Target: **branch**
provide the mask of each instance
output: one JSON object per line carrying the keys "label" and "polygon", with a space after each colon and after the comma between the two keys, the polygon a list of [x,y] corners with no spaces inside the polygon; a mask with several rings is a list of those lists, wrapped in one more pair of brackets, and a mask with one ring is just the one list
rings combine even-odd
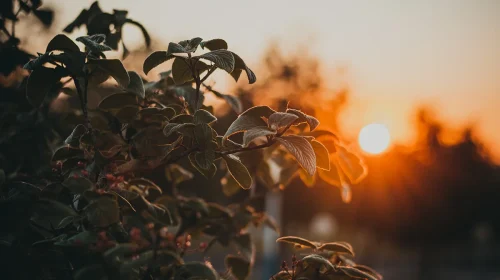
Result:
{"label": "branch", "polygon": [[187,156],[191,153],[197,151],[198,149],[197,147],[193,147],[193,148],[188,149],[183,152],[175,157],[171,158],[169,158],[165,163],[166,165],[174,163]]}
{"label": "branch", "polygon": [[273,145],[275,142],[274,140],[270,140],[270,141],[264,144],[259,145],[251,147],[244,147],[232,150],[226,151],[221,151],[215,152],[219,155],[225,155],[237,153],[242,152],[251,151],[269,147]]}
{"label": "branch", "polygon": [[202,83],[218,68],[214,65],[201,80],[200,83]]}

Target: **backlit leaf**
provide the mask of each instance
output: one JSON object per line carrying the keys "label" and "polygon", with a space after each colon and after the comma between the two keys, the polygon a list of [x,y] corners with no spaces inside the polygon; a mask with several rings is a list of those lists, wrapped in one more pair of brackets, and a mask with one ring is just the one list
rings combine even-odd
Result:
{"label": "backlit leaf", "polygon": [[329,153],[325,146],[322,143],[315,140],[311,140],[311,145],[316,155],[316,164],[317,168],[323,169],[328,171],[329,169],[330,171],[330,164]]}
{"label": "backlit leaf", "polygon": [[281,237],[276,240],[276,242],[284,242],[299,245],[305,247],[316,249],[318,247],[314,243],[306,239],[300,237],[292,236],[287,236],[285,237]]}
{"label": "backlit leaf", "polygon": [[259,126],[257,127],[253,127],[244,132],[243,139],[243,146],[247,146],[253,141],[257,138],[265,136],[274,135],[277,133],[276,130],[270,128],[266,126]]}
{"label": "backlit leaf", "polygon": [[238,117],[230,126],[226,132],[224,136],[224,140],[230,136],[237,133],[246,131],[254,127],[263,126],[267,126],[267,123],[261,117],[270,118],[268,117],[276,111],[267,106],[256,106],[251,108],[250,108],[238,116]]}
{"label": "backlit leaf", "polygon": [[269,116],[269,120],[268,121],[269,125],[272,129],[276,130],[283,127],[287,127],[291,125],[294,121],[298,119],[298,116],[297,116],[293,114],[280,112],[276,112]]}
{"label": "backlit leaf", "polygon": [[351,184],[355,184],[361,181],[365,177],[367,173],[367,169],[365,165],[359,157],[355,154],[345,148],[341,146],[337,146],[338,161],[341,168],[349,180]]}
{"label": "backlit leaf", "polygon": [[249,173],[247,169],[237,156],[230,154],[228,155],[224,155],[223,158],[225,161],[227,165],[229,171],[232,176],[238,183],[243,189],[249,189],[252,185],[252,178]]}
{"label": "backlit leaf", "polygon": [[195,124],[206,123],[206,124],[210,124],[216,121],[217,119],[216,117],[206,110],[201,109],[197,111],[196,111],[194,115],[194,120]]}
{"label": "backlit leaf", "polygon": [[288,150],[295,158],[300,165],[307,171],[309,175],[313,176],[315,174],[316,166],[316,156],[312,147],[308,140],[303,137],[294,135],[290,135],[286,136],[278,137],[275,139]]}
{"label": "backlit leaf", "polygon": [[298,118],[295,122],[295,125],[297,125],[305,122],[308,123],[309,127],[310,127],[310,131],[313,131],[319,124],[320,123],[315,117],[311,116],[308,115],[299,110],[293,109],[287,109],[287,111],[285,112],[298,116]]}
{"label": "backlit leaf", "polygon": [[339,253],[346,253],[352,255],[350,256],[354,256],[354,252],[352,247],[349,243],[345,242],[330,242],[332,243],[327,243],[323,244],[319,247],[317,249],[321,251],[329,251]]}
{"label": "backlit leaf", "polygon": [[119,109],[128,106],[137,107],[138,105],[138,101],[137,96],[136,94],[128,93],[115,93],[117,94],[112,94],[106,97],[99,103],[98,107],[103,110],[115,109]]}
{"label": "backlit leaf", "polygon": [[199,57],[210,61],[214,63],[217,67],[226,71],[230,74],[232,72],[235,66],[235,60],[232,53],[229,51],[221,49],[213,51],[204,54],[200,56]]}
{"label": "backlit leaf", "polygon": [[234,69],[231,75],[237,82],[243,70],[246,72],[249,83],[250,84],[252,84],[256,82],[256,76],[254,73],[245,63],[238,55],[232,52],[232,54],[234,58],[235,63],[234,64]]}

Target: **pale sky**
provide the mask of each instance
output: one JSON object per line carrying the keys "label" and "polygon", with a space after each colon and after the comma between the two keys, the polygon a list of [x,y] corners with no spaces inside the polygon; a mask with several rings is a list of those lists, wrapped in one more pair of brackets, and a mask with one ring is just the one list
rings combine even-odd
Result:
{"label": "pale sky", "polygon": [[[271,39],[280,43],[279,47],[286,51],[292,51],[309,44],[310,53],[322,57],[324,69],[347,68],[347,80],[352,92],[352,104],[344,114],[342,125],[350,135],[355,135],[363,125],[373,122],[381,122],[386,124],[395,140],[403,143],[411,139],[409,121],[416,104],[434,104],[440,116],[457,126],[469,122],[478,124],[481,136],[489,143],[500,143],[500,28],[500,0],[343,0],[310,0],[306,1],[290,0],[212,0],[208,1],[130,0],[101,0],[100,5],[103,10],[111,12],[113,8],[129,10],[129,16],[145,25],[155,39],[166,43],[194,37],[227,39],[231,49],[240,54],[250,66],[257,66]],[[62,2],[56,23],[60,30],[77,15],[82,8],[88,8],[93,1],[81,0],[44,0],[46,6],[55,6]],[[500,149],[495,152],[500,156]]]}

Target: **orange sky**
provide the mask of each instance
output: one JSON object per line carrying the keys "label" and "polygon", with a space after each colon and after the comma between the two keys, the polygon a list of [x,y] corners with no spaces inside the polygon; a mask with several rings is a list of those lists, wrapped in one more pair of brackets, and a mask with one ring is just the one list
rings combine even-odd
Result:
{"label": "orange sky", "polygon": [[[261,56],[269,45],[270,40],[276,40],[284,51],[293,51],[299,46],[309,46],[310,53],[322,57],[324,70],[332,70],[338,67],[345,67],[347,71],[346,79],[352,91],[352,103],[343,116],[342,125],[353,137],[363,125],[373,122],[386,123],[395,141],[404,142],[411,139],[410,119],[417,104],[433,104],[439,115],[455,126],[467,123],[477,123],[480,135],[489,143],[500,142],[500,64],[500,0],[421,0],[417,1],[393,0],[351,0],[311,0],[307,1],[287,0],[254,0],[250,1],[226,0],[196,1],[139,0],[100,0],[100,7],[110,12],[113,8],[129,10],[129,16],[143,23],[156,40],[167,42],[199,36],[207,39],[220,37],[226,39],[233,50],[241,55],[251,67],[257,68]],[[64,3],[56,21],[56,28],[60,30],[78,14],[81,9],[89,7],[93,0],[44,0],[46,6],[55,6],[59,3]],[[125,39],[130,47],[143,42],[134,42],[139,32],[133,29],[124,31],[131,35]],[[495,152],[500,160],[500,148]]]}

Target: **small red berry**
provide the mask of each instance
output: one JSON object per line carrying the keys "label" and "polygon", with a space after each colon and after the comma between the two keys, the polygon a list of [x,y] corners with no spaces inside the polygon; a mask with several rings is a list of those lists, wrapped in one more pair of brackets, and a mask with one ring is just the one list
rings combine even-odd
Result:
{"label": "small red berry", "polygon": [[205,250],[208,246],[209,245],[205,242],[201,242],[199,245],[199,249],[201,250]]}
{"label": "small red berry", "polygon": [[113,175],[108,173],[107,175],[106,173],[106,179],[111,181],[115,181],[116,179],[117,178]]}
{"label": "small red berry", "polygon": [[77,178],[78,178],[80,177],[76,174],[73,174],[72,177],[76,179]]}
{"label": "small red berry", "polygon": [[88,176],[89,174],[90,173],[86,170],[82,170],[81,173],[83,176]]}
{"label": "small red berry", "polygon": [[78,161],[77,165],[80,167],[84,167],[85,166],[84,162],[80,161]]}

